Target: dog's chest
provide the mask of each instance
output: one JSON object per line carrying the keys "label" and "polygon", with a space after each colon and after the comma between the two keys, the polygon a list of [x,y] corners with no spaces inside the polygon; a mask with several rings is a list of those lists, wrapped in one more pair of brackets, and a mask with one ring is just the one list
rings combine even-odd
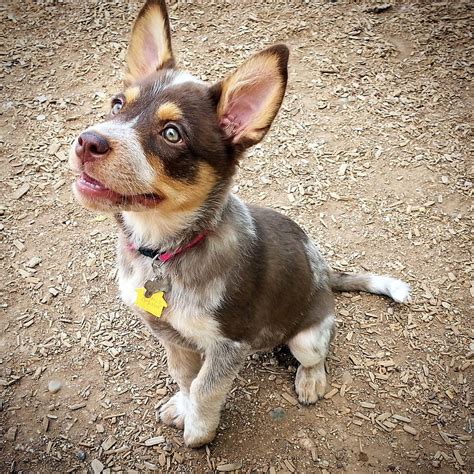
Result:
{"label": "dog's chest", "polygon": [[[223,283],[214,281],[206,284],[199,283],[190,287],[185,287],[176,280],[172,280],[170,290],[166,292],[165,296],[168,306],[162,313],[161,319],[172,326],[181,336],[192,341],[197,346],[204,349],[222,337],[218,322],[213,316],[214,309],[218,307],[222,300],[224,289]],[[150,262],[143,262],[143,258],[129,259],[125,262],[119,258],[119,268],[118,275],[120,294],[123,301],[135,310],[136,289],[143,287],[146,281],[154,278],[154,272]]]}

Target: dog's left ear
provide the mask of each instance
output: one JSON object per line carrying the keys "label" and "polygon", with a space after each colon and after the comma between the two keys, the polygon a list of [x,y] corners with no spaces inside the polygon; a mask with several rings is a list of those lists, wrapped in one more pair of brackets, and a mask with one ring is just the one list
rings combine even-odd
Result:
{"label": "dog's left ear", "polygon": [[127,75],[125,81],[129,84],[148,75],[157,70],[163,68],[170,68],[174,66],[174,60],[171,43],[171,37],[169,19],[165,2],[164,0],[147,0],[145,4],[142,8],[134,24],[127,56]]}
{"label": "dog's left ear", "polygon": [[219,124],[231,142],[239,148],[244,149],[260,142],[269,129],[281,105],[285,92],[287,80],[287,67],[289,51],[285,45],[275,45],[253,56],[228,77],[211,88],[211,92],[217,103],[217,112]]}

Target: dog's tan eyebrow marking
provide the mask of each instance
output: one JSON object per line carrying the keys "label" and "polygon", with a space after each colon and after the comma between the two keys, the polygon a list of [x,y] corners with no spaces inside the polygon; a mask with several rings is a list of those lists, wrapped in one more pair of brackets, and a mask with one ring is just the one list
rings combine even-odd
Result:
{"label": "dog's tan eyebrow marking", "polygon": [[135,101],[140,95],[140,90],[139,86],[134,86],[129,88],[124,91],[124,95],[127,103],[130,103]]}
{"label": "dog's tan eyebrow marking", "polygon": [[183,116],[182,110],[179,107],[179,106],[172,102],[166,102],[160,106],[156,113],[156,117],[161,121],[175,121],[181,119]]}

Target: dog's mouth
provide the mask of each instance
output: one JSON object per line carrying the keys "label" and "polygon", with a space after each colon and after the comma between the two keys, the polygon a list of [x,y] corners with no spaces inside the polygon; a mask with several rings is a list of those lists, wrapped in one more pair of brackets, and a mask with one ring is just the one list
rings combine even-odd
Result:
{"label": "dog's mouth", "polygon": [[75,183],[75,188],[78,193],[87,198],[95,200],[107,201],[110,203],[117,205],[143,205],[148,207],[152,207],[158,204],[163,199],[156,194],[123,195],[107,187],[102,183],[94,178],[83,172],[77,179]]}

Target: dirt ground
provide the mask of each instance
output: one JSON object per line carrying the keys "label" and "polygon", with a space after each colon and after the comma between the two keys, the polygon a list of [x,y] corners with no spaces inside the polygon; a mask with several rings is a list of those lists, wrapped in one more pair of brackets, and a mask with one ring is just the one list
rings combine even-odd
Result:
{"label": "dirt ground", "polygon": [[[406,307],[369,294],[338,295],[338,331],[328,363],[330,382],[325,399],[312,408],[298,405],[293,387],[296,362],[283,350],[251,356],[228,398],[217,439],[203,450],[185,449],[181,433],[159,423],[155,411],[177,388],[167,375],[162,350],[140,322],[118,300],[115,280],[115,227],[112,218],[83,211],[71,198],[67,156],[71,140],[86,126],[103,118],[111,95],[119,91],[130,27],[140,5],[134,2],[8,1],[1,4],[1,227],[0,471],[51,473],[80,472],[202,472],[238,470],[242,472],[469,472],[473,470],[472,447],[473,284],[472,221],[473,163],[469,157],[472,99],[470,86],[473,22],[471,1],[403,2],[298,1],[288,2],[181,2],[170,7],[175,49],[180,66],[211,82],[219,79],[254,51],[279,41],[291,47],[289,85],[285,102],[269,135],[243,159],[234,191],[249,202],[270,206],[294,218],[317,240],[333,267],[345,270],[369,270],[401,277],[413,286],[413,302]],[[390,3],[389,9],[369,8]]]}

